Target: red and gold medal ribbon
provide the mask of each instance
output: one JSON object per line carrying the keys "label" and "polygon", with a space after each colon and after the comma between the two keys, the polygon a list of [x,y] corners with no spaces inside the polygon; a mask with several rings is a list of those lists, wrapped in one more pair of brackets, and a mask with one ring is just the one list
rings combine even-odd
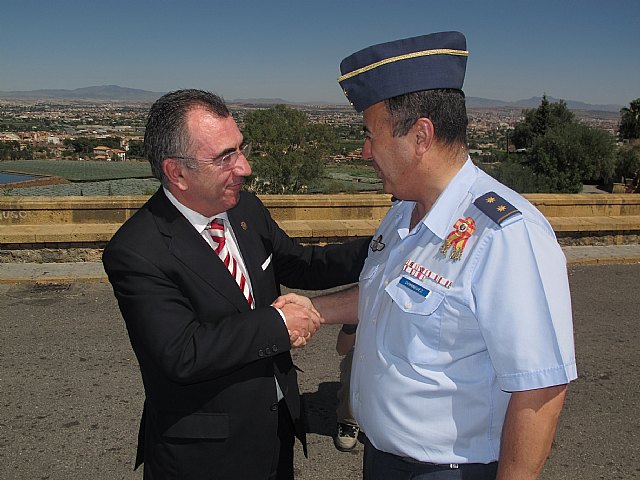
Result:
{"label": "red and gold medal ribbon", "polygon": [[466,217],[465,219],[460,219],[456,222],[452,231],[447,237],[443,245],[441,246],[440,251],[443,255],[446,255],[449,248],[453,245],[453,248],[450,257],[452,260],[456,261],[460,260],[464,249],[468,240],[475,230],[475,221],[470,217]]}

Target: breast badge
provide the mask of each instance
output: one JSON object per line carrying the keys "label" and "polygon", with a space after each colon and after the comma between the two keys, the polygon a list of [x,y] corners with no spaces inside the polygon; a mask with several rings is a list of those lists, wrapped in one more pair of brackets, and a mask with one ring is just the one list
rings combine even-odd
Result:
{"label": "breast badge", "polygon": [[461,257],[468,240],[474,232],[476,227],[474,220],[470,217],[465,217],[467,218],[457,220],[453,229],[444,242],[439,251],[446,256],[449,248],[453,246],[450,256],[450,259],[454,261],[459,261]]}
{"label": "breast badge", "polygon": [[378,235],[377,239],[373,239],[370,245],[371,250],[374,252],[383,250],[385,248],[385,244],[382,241],[382,235]]}

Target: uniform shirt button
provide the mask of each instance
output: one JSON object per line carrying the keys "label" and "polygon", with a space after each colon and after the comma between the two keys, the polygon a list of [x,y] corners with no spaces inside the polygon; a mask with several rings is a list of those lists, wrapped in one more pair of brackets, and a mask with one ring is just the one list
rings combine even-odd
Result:
{"label": "uniform shirt button", "polygon": [[390,281],[386,280],[385,279],[384,284],[385,287],[388,286],[389,282]]}
{"label": "uniform shirt button", "polygon": [[408,302],[405,302],[404,307],[408,309],[411,308],[412,304],[410,301],[406,301]]}

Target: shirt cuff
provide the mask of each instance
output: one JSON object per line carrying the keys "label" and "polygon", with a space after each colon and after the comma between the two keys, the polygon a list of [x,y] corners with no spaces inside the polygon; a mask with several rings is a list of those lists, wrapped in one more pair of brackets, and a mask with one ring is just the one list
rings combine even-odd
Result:
{"label": "shirt cuff", "polygon": [[281,317],[286,327],[288,328],[288,327],[285,315],[283,311],[279,308],[275,307],[272,308],[275,308],[277,310]]}
{"label": "shirt cuff", "polygon": [[565,384],[567,384],[577,378],[577,370],[575,362],[564,365],[536,371],[517,374],[505,375],[498,376],[498,383],[503,391],[510,392],[530,390]]}

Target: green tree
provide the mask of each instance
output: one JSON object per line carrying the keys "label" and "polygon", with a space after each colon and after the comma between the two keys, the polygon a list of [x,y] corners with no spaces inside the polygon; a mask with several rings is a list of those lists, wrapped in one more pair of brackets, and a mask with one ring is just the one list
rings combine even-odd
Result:
{"label": "green tree", "polygon": [[300,111],[283,105],[278,105],[268,109],[256,110],[247,114],[244,121],[246,138],[253,144],[255,152],[251,159],[253,174],[250,183],[250,188],[259,193],[299,193],[304,192],[317,183],[323,175],[324,169],[323,159],[332,148],[336,148],[337,140],[335,133],[328,125],[311,123],[307,115]]}
{"label": "green tree", "polygon": [[118,149],[121,148],[122,143],[122,139],[119,137],[116,136],[112,137],[107,137],[95,140],[98,142],[98,145],[106,146],[110,148],[114,148]]}
{"label": "green tree", "polygon": [[630,140],[640,138],[640,97],[631,102],[629,108],[622,108],[620,112],[621,114],[621,121],[618,132],[619,138]]}
{"label": "green tree", "polygon": [[579,193],[582,189],[583,183],[597,181],[609,182],[614,174],[616,160],[615,151],[615,140],[613,136],[602,130],[592,128],[586,125],[577,122],[563,125],[548,130],[545,135],[537,137],[526,157],[526,163],[536,173],[547,177],[550,181],[551,191],[566,193]]}
{"label": "green tree", "polygon": [[562,125],[575,122],[575,115],[568,108],[565,102],[561,100],[556,103],[550,103],[544,94],[540,106],[534,109],[530,109],[523,112],[524,116],[524,120],[516,125],[514,130],[512,139],[514,146],[518,149],[531,147],[537,137],[545,135],[546,131]]}
{"label": "green tree", "polygon": [[93,148],[99,144],[93,139],[85,137],[78,137],[71,139],[64,139],[62,144],[71,149],[76,153],[80,155],[87,155],[93,152]]}
{"label": "green tree", "polygon": [[0,141],[0,160],[17,160],[23,158],[23,152],[22,154],[20,143],[17,141]]}
{"label": "green tree", "polygon": [[590,127],[578,121],[573,113],[569,111],[565,102],[550,103],[545,96],[537,109],[525,111],[524,120],[514,127],[514,141],[516,148],[525,148],[526,152],[521,163],[529,168],[540,178],[546,178],[551,192],[576,193],[581,192],[583,183],[595,181],[609,182],[615,173],[616,163],[616,155],[615,138],[606,131]]}
{"label": "green tree", "polygon": [[640,143],[634,143],[636,144],[622,146],[618,151],[618,158],[616,170],[616,178],[636,178],[640,172]]}
{"label": "green tree", "polygon": [[38,158],[39,159],[46,159],[50,157],[50,151],[48,147],[44,146],[36,146],[31,149],[32,153],[32,158],[34,159]]}
{"label": "green tree", "polygon": [[79,137],[71,139],[64,139],[63,144],[68,147],[71,147],[77,154],[86,156],[93,154],[93,149],[98,146],[105,146],[111,148],[120,148],[121,144],[121,138],[119,137],[91,138],[85,137]]}
{"label": "green tree", "polygon": [[137,140],[131,140],[129,143],[129,149],[127,153],[128,157],[143,159],[145,158],[144,153],[144,145],[143,141]]}
{"label": "green tree", "polygon": [[491,166],[480,163],[477,165],[502,183],[520,193],[546,193],[551,191],[551,181],[545,176],[540,174],[536,174],[532,169],[516,160],[509,159]]}

